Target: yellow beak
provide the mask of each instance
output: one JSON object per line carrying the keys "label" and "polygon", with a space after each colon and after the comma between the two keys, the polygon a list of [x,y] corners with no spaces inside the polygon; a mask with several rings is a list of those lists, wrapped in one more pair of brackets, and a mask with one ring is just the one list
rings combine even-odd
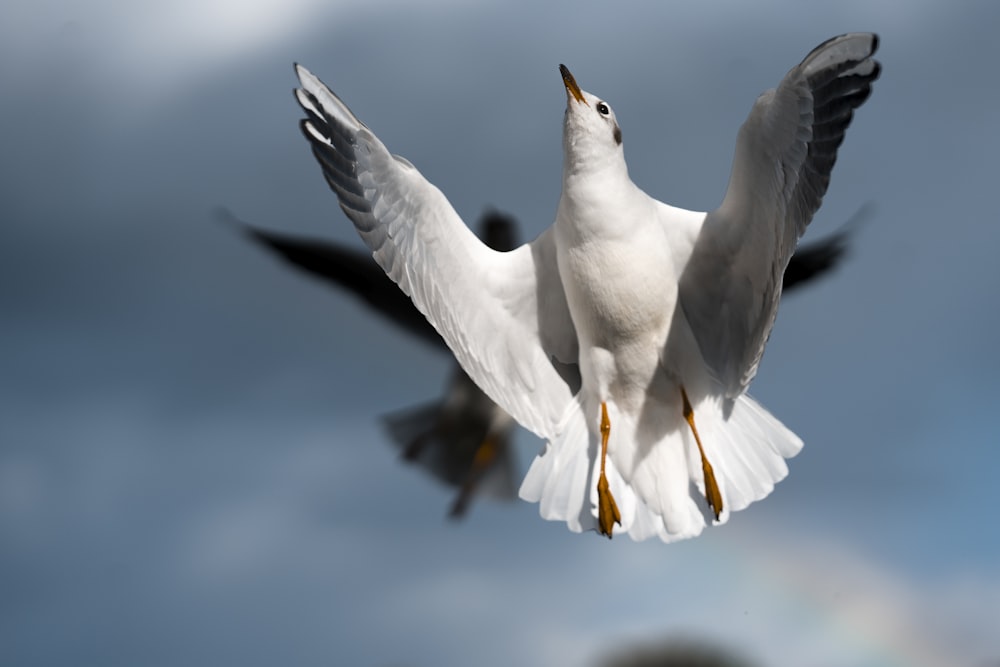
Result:
{"label": "yellow beak", "polygon": [[580,88],[576,82],[573,76],[565,65],[560,64],[559,69],[565,86],[569,94],[579,102],[586,104],[584,96]]}

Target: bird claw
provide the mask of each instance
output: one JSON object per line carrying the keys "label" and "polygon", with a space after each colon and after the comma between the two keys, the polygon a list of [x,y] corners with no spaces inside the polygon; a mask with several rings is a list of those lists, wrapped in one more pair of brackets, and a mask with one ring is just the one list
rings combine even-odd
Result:
{"label": "bird claw", "polygon": [[616,503],[610,491],[608,481],[603,471],[599,477],[597,486],[598,498],[598,516],[599,530],[600,534],[605,535],[610,539],[612,535],[614,524],[621,525],[621,516]]}
{"label": "bird claw", "polygon": [[693,409],[683,385],[680,389],[683,403],[683,416],[688,423],[696,442],[701,459],[703,469],[704,491],[706,500],[713,512],[717,522],[720,518],[723,508],[723,502],[720,490],[712,467],[705,454],[698,431],[695,424]]}
{"label": "bird claw", "polygon": [[703,473],[705,485],[705,498],[714,514],[716,521],[719,520],[723,507],[722,497],[711,464],[703,457]]}

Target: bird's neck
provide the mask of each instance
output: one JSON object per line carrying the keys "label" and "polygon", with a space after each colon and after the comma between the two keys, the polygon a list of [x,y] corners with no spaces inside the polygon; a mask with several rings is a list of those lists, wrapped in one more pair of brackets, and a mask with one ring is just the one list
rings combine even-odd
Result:
{"label": "bird's neck", "polygon": [[572,153],[567,153],[563,173],[563,199],[590,208],[601,208],[605,202],[621,201],[631,196],[636,187],[631,181],[624,160],[621,156],[603,156],[599,159],[573,159]]}
{"label": "bird's neck", "polygon": [[608,150],[606,146],[600,146],[585,138],[574,140],[569,137],[569,132],[564,131],[563,142],[563,171],[564,177],[576,177],[585,178],[589,175],[597,175],[601,178],[606,178],[605,174],[628,179],[628,173],[623,151],[620,146],[615,150]]}
{"label": "bird's neck", "polygon": [[597,165],[590,161],[585,168],[573,170],[568,168],[564,169],[563,186],[557,218],[557,225],[561,230],[562,238],[569,243],[583,242],[597,238],[606,239],[619,236],[627,231],[628,227],[619,223],[623,210],[635,210],[642,195],[641,191],[633,184],[622,160],[620,164],[608,163]]}

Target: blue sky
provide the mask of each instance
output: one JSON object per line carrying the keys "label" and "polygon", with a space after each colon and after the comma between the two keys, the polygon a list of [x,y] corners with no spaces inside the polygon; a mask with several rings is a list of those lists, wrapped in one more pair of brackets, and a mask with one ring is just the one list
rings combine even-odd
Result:
{"label": "blue sky", "polygon": [[[1000,391],[996,186],[997,8],[974,2],[700,3],[662,8],[648,4],[427,2],[418,9],[400,2],[30,2],[15,0],[0,8],[0,543],[0,662],[7,664],[585,665],[632,641],[688,635],[720,643],[764,665],[981,665],[1000,656],[994,618],[1000,603],[1000,545],[992,486],[1000,458],[994,414]],[[298,133],[291,62],[300,61],[325,80],[393,150],[414,162],[470,222],[490,205],[516,215],[529,238],[550,224],[558,197],[564,93],[556,67],[566,62],[582,86],[615,105],[633,179],[657,198],[696,210],[716,206],[726,184],[736,132],[755,98],[825,38],[853,29],[880,32],[883,75],[847,135],[828,195],[806,238],[829,234],[868,201],[876,214],[858,230],[848,262],[828,281],[786,299],[752,393],[807,442],[775,494],[694,541],[669,546],[575,535],[539,518],[534,505],[477,503],[464,524],[445,521],[450,493],[398,462],[377,424],[379,414],[434,397],[451,371],[447,360],[386,326],[353,301],[288,271],[215,220],[219,205],[258,225],[359,244]],[[540,444],[523,433],[519,442],[524,467]]]}

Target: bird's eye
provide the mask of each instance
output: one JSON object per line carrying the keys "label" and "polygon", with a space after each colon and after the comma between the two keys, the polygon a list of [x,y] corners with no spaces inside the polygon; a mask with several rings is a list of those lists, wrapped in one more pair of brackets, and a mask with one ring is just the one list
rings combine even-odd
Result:
{"label": "bird's eye", "polygon": [[599,102],[596,107],[599,113],[606,116],[610,113],[609,107],[603,102]]}

